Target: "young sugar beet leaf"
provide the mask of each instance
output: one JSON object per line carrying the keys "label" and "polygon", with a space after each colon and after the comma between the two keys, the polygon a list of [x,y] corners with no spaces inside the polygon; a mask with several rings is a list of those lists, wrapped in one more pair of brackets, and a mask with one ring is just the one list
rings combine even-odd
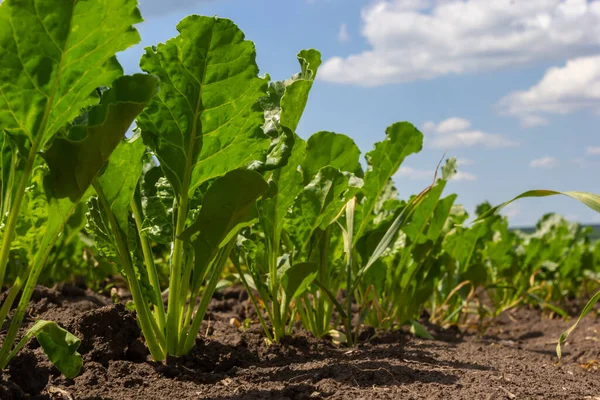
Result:
{"label": "young sugar beet leaf", "polygon": [[[307,147],[304,141],[298,138],[287,165],[280,170],[277,191],[273,196],[265,198],[259,205],[260,215],[260,224],[242,238],[238,249],[241,262],[237,263],[238,269],[242,262],[248,266],[249,277],[245,277],[240,268],[240,277],[248,288],[254,304],[260,303],[253,293],[254,289],[262,299],[273,330],[271,334],[262,320],[268,340],[278,341],[284,336],[290,334],[295,314],[299,313],[307,329],[320,337],[329,330],[330,314],[319,299],[309,296],[310,283],[319,275],[323,281],[328,274],[328,250],[330,242],[328,236],[346,203],[360,189],[360,180],[350,173],[341,171],[337,167],[349,162],[343,160],[345,154],[356,153],[354,170],[359,168],[357,147],[347,136],[325,132],[320,132],[310,137]],[[332,154],[328,148],[319,145],[320,138],[336,138],[328,143],[336,142],[340,147]],[[308,158],[313,160],[317,172],[300,170]],[[304,173],[317,173],[312,178],[305,178]],[[315,314],[311,311],[320,304],[320,312]],[[324,153],[320,161],[317,153]],[[308,181],[307,186],[302,185],[304,180]],[[324,320],[328,320],[320,325],[316,323]]]}
{"label": "young sugar beet leaf", "polygon": [[[267,95],[261,101],[265,116],[265,134],[275,138],[274,143],[280,144],[282,139],[286,146],[273,146],[270,152],[264,169],[269,169],[277,164],[281,167],[264,173],[269,185],[269,194],[259,202],[259,224],[252,229],[252,233],[241,237],[236,248],[237,256],[233,263],[238,269],[240,278],[248,290],[250,297],[257,309],[262,326],[269,341],[277,341],[289,331],[289,303],[300,294],[297,290],[284,292],[286,285],[281,285],[293,274],[296,281],[302,271],[306,272],[305,278],[312,276],[313,265],[303,264],[301,266],[291,265],[289,256],[282,252],[284,233],[284,220],[295,199],[302,190],[302,175],[298,169],[306,156],[306,142],[295,135],[295,131],[303,112],[321,60],[319,51],[314,50],[304,50],[297,54],[301,72],[282,82],[271,82]],[[260,296],[273,329],[273,333],[269,330],[263,318],[255,292]],[[248,267],[247,273],[241,270],[240,260]],[[307,285],[301,284],[297,287],[304,290]]]}
{"label": "young sugar beet leaf", "polygon": [[82,341],[67,331],[58,326],[55,322],[42,320],[38,320],[27,332],[22,339],[10,354],[9,359],[13,358],[27,343],[32,337],[36,337],[43,350],[50,360],[65,377],[70,378],[76,377],[79,373],[83,364],[82,356],[76,351]]}
{"label": "young sugar beet leaf", "polygon": [[5,320],[19,291],[23,288],[23,292],[0,352],[0,367],[4,368],[14,354],[11,350],[36,283],[63,228],[81,201],[89,197],[92,182],[103,167],[111,154],[121,141],[133,120],[156,93],[159,81],[154,77],[147,75],[135,75],[118,78],[113,84],[113,88],[104,93],[101,104],[90,109],[87,113],[86,124],[69,126],[68,137],[55,138],[50,146],[42,154],[47,166],[38,166],[38,180],[34,180],[41,195],[36,198],[42,202],[46,210],[44,226],[31,226],[38,243],[31,257],[31,267],[18,275],[0,309],[0,319]]}
{"label": "young sugar beet leaf", "polygon": [[[442,175],[417,202],[416,206],[402,228],[402,238],[400,242],[396,241],[390,251],[380,258],[379,272],[375,268],[371,277],[367,276],[363,285],[364,291],[370,277],[372,279],[380,308],[386,315],[390,316],[389,323],[396,324],[414,323],[421,313],[423,305],[433,292],[434,281],[440,268],[438,259],[443,238],[443,230],[457,195],[442,197],[443,192],[448,181],[454,173],[449,174],[444,171],[456,171],[456,159],[449,159],[442,169]],[[379,273],[381,278],[376,279]]]}
{"label": "young sugar beet leaf", "polygon": [[22,163],[14,162],[8,175],[13,177],[15,188],[6,207],[2,205],[8,212],[5,223],[0,248],[0,285],[4,284],[4,278],[11,246],[24,195],[34,167],[38,161],[37,154],[53,139],[57,132],[76,118],[82,109],[98,103],[99,99],[95,92],[96,87],[109,85],[123,72],[114,55],[138,42],[139,36],[133,25],[142,21],[134,0],[73,1],[55,1],[51,0],[31,1],[5,0],[0,5],[0,47],[2,51],[0,62],[0,124],[2,131],[4,149],[6,141],[19,144],[18,156],[22,159]]}
{"label": "young sugar beet leaf", "polygon": [[[548,190],[532,190],[523,193],[510,200],[499,205],[493,208],[478,218],[480,220],[488,217],[496,213],[511,203],[521,198],[540,197],[544,197],[556,195],[564,195],[576,199],[597,212],[600,212],[600,196],[592,193],[576,191],[570,191],[564,192]],[[557,354],[560,360],[562,356],[561,346],[578,324],[581,319],[587,314],[600,299],[600,292],[598,292],[589,301],[584,308],[580,316],[573,326],[562,334],[558,342],[556,349]]]}
{"label": "young sugar beet leaf", "polygon": [[[209,229],[194,225],[201,214],[209,211],[202,206],[200,212],[194,204],[195,198],[206,197],[205,188],[214,180],[236,169],[253,168],[265,164],[271,141],[262,128],[265,122],[265,115],[259,101],[267,91],[268,78],[259,78],[254,44],[244,39],[243,33],[232,21],[213,17],[189,16],[176,25],[180,35],[163,44],[147,49],[140,62],[142,70],[158,76],[161,81],[161,91],[140,116],[137,123],[145,143],[157,158],[163,173],[171,188],[174,198],[174,206],[171,212],[175,222],[171,239],[172,250],[166,321],[166,354],[182,355],[195,339],[195,328],[199,317],[192,319],[192,309],[186,312],[187,299],[197,295],[205,278],[210,281],[212,272],[227,259],[229,245],[220,248],[214,258],[201,261],[194,247],[192,225],[203,235],[209,233]],[[224,193],[223,198],[240,195]],[[141,228],[152,224],[142,221]],[[157,184],[165,184],[164,180],[156,180]]]}

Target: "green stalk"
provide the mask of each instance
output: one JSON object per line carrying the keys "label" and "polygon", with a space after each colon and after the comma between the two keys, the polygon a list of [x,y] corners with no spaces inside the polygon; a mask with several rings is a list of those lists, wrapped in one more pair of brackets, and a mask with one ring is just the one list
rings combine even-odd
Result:
{"label": "green stalk", "polygon": [[110,206],[101,188],[96,179],[93,182],[94,188],[109,220],[110,226],[117,245],[119,260],[124,268],[137,313],[140,324],[149,349],[152,356],[155,361],[163,361],[166,355],[163,349],[165,347],[156,339],[160,332],[156,332],[153,327],[152,318],[139,283],[136,277],[134,269],[130,259],[126,241],[123,237],[114,215],[110,209]]}
{"label": "green stalk", "polygon": [[140,207],[137,201],[133,198],[131,205],[136,226],[140,240],[145,263],[148,273],[149,280],[154,290],[155,298],[156,298],[155,313],[160,331],[164,331],[166,324],[166,317],[161,295],[160,284],[149,240],[142,228],[142,215]]}
{"label": "green stalk", "polygon": [[244,274],[240,267],[239,262],[234,262],[234,267],[235,267],[246,290],[252,303],[256,310],[260,323],[269,342],[273,342],[273,338],[262,315],[261,310],[254,294],[251,287],[250,287]]}
{"label": "green stalk", "polygon": [[182,268],[184,257],[184,241],[178,238],[180,234],[184,231],[187,217],[188,199],[187,188],[184,187],[179,204],[177,208],[177,215],[175,235],[173,249],[173,255],[171,261],[171,266],[169,288],[167,316],[167,349],[169,354],[176,354],[178,349],[182,314],[182,307],[180,303],[181,294],[179,293],[181,288]]}
{"label": "green stalk", "polygon": [[34,167],[37,148],[40,142],[36,141],[32,145],[30,149],[25,167],[20,177],[18,186],[12,203],[4,230],[1,247],[0,248],[0,287],[3,287],[9,255],[17,224],[22,202]]}
{"label": "green stalk", "polygon": [[25,282],[25,276],[18,276],[12,286],[11,286],[7,296],[2,305],[2,307],[0,310],[0,325],[5,321],[16,298],[18,294],[23,286]]}
{"label": "green stalk", "polygon": [[4,342],[0,351],[0,370],[4,370],[10,360],[9,357],[12,347],[21,324],[39,276],[43,266],[48,257],[49,251],[39,252],[33,267],[28,278],[14,317],[11,322],[9,329],[5,337]]}
{"label": "green stalk", "polygon": [[[189,353],[195,344],[196,338],[203,320],[209,303],[213,295],[220,278],[222,270],[235,243],[235,238],[230,243],[220,250],[219,254],[214,260],[212,264],[212,272],[210,280],[206,286],[202,295],[202,299],[198,307],[187,336],[180,346],[179,350],[177,354],[180,355]],[[193,299],[195,304],[195,299]]]}
{"label": "green stalk", "polygon": [[[192,304],[192,299],[194,299],[198,297],[200,293],[199,290],[190,294],[190,299],[188,303],[188,307],[186,313],[185,311],[185,316],[184,320],[182,324],[182,328],[184,329],[190,325],[193,312],[196,303]],[[190,265],[186,265],[186,270],[187,270],[191,271],[192,267],[191,268],[191,263],[194,261],[190,258],[187,263]],[[189,273],[186,279],[189,283]],[[185,283],[185,278],[184,281]],[[180,337],[181,339],[181,334]]]}
{"label": "green stalk", "polygon": [[347,297],[346,312],[346,318],[344,319],[346,330],[346,334],[349,346],[353,344],[349,342],[352,340],[351,302],[353,293],[351,289],[352,287],[352,275],[353,253],[353,242],[354,220],[356,198],[354,197],[346,204],[346,218],[347,228],[346,233],[347,237],[346,244],[347,246],[346,251],[347,255],[346,282]]}

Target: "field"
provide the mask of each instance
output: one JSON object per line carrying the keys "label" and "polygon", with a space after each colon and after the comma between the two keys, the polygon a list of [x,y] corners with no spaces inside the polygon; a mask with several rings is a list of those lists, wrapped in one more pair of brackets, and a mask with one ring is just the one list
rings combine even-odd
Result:
{"label": "field", "polygon": [[[593,225],[584,225],[584,228],[588,228],[592,231],[588,234],[588,236],[591,241],[596,241],[600,239],[600,225],[596,224],[591,224]],[[535,232],[536,228],[534,227],[516,227],[511,229],[516,230],[518,230],[524,233],[530,234],[534,232]]]}
{"label": "field", "polygon": [[283,81],[272,81],[269,75],[259,75],[254,45],[230,19],[190,15],[177,24],[178,36],[146,49],[140,60],[141,74],[125,75],[115,55],[141,41],[135,25],[143,20],[134,0],[61,1],[4,0],[0,5],[0,321],[0,398],[107,399],[217,398],[284,398],[595,399],[600,395],[597,302],[600,298],[600,227],[585,227],[554,214],[544,215],[533,229],[512,229],[499,210],[522,197],[568,196],[600,212],[600,196],[590,193],[534,189],[498,206],[483,202],[475,211],[473,223],[457,195],[445,189],[457,173],[458,161],[452,156],[439,162],[429,186],[402,201],[393,178],[407,157],[422,151],[424,136],[410,121],[391,122],[372,149],[363,155],[353,139],[341,133],[318,131],[305,140],[296,133],[322,61],[320,52],[310,48],[297,53],[298,73]]}

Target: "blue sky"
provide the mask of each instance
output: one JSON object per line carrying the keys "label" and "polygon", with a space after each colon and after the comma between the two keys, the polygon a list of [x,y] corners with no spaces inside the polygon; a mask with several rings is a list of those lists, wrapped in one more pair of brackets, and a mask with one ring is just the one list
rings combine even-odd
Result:
{"label": "blue sky", "polygon": [[[175,25],[188,14],[216,15],[232,19],[256,45],[258,63],[262,73],[269,73],[274,80],[287,78],[298,70],[296,52],[311,47],[322,51],[324,62],[297,133],[306,138],[321,129],[350,135],[364,153],[384,137],[385,128],[396,121],[410,121],[425,133],[425,147],[420,154],[409,157],[395,178],[402,197],[418,192],[431,181],[434,167],[444,152],[459,159],[460,175],[448,185],[447,191],[459,193],[458,200],[470,211],[484,199],[497,204],[525,190],[536,188],[600,192],[600,131],[600,0],[252,0],[169,0],[141,0],[141,9],[146,21],[137,27],[143,39],[141,44],[121,54],[119,58],[127,73],[137,72],[139,59],[145,46],[163,42],[177,34]],[[549,198],[522,201],[505,211],[514,226],[531,225],[544,213],[554,211],[581,222],[600,222],[600,215],[568,198]]]}

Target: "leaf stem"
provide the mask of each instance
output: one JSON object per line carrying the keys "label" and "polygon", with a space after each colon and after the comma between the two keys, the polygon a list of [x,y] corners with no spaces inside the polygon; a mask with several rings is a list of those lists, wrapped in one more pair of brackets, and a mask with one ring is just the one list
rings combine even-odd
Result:
{"label": "leaf stem", "polygon": [[10,209],[3,235],[0,250],[0,287],[3,286],[7,267],[8,259],[17,224],[22,202],[32,173],[35,162],[35,158],[37,153],[38,141],[32,143],[28,156],[26,164],[24,169],[20,176],[19,183],[12,203]]}
{"label": "leaf stem", "polygon": [[167,317],[167,349],[169,354],[176,354],[178,349],[182,314],[182,308],[180,304],[181,290],[182,267],[184,260],[184,241],[178,238],[180,234],[184,231],[187,217],[188,199],[187,187],[182,191],[177,210],[177,215],[175,235],[173,246],[173,253],[171,261]]}
{"label": "leaf stem", "polygon": [[158,275],[148,237],[142,228],[142,213],[138,201],[134,198],[131,203],[131,207],[139,236],[145,263],[148,273],[149,280],[154,290],[155,300],[154,307],[159,329],[164,332],[166,324],[166,316],[163,304]]}
{"label": "leaf stem", "polygon": [[108,217],[110,226],[117,245],[119,259],[125,271],[126,276],[133,299],[141,327],[149,349],[152,356],[155,361],[162,361],[165,357],[165,353],[162,346],[157,339],[157,332],[153,329],[152,318],[149,311],[146,300],[143,295],[132,264],[126,242],[119,227],[115,217],[111,210],[107,199],[102,189],[98,183],[97,179],[94,179],[93,186],[98,196],[98,198]]}

